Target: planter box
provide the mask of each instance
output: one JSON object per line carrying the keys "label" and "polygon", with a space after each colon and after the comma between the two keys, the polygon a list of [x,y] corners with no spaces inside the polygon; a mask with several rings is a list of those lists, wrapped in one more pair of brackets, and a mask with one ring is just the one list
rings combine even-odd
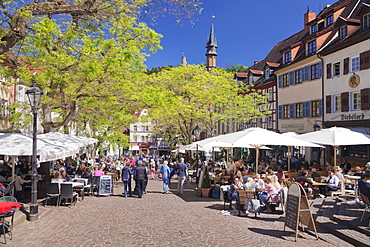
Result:
{"label": "planter box", "polygon": [[202,197],[209,197],[209,193],[211,188],[201,188],[202,193]]}

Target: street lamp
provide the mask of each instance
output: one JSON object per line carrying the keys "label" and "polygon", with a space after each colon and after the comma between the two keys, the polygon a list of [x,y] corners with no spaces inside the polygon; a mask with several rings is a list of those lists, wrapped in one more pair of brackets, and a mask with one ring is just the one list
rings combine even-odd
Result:
{"label": "street lamp", "polygon": [[32,86],[24,93],[27,95],[33,114],[33,140],[32,161],[32,165],[31,188],[31,201],[30,210],[29,221],[38,221],[38,214],[37,191],[37,162],[36,158],[37,154],[37,111],[39,108],[41,97],[43,93],[39,87],[36,84],[34,80],[32,80]]}
{"label": "street lamp", "polygon": [[[197,125],[193,130],[193,134],[195,135],[196,139],[196,141],[198,141],[200,136],[201,128]],[[196,144],[196,160],[198,160],[198,144]]]}

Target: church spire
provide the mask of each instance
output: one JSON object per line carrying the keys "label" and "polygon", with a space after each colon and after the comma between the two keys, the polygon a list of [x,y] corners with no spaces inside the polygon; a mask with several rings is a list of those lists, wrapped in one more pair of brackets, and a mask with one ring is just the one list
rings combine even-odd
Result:
{"label": "church spire", "polygon": [[[209,38],[206,45],[207,51],[205,55],[206,55],[206,67],[209,68],[215,68],[216,66],[216,61],[217,53],[216,48],[218,47],[217,44],[217,43],[214,30],[214,20],[212,20],[212,23]],[[215,17],[213,16],[212,18],[214,19]]]}

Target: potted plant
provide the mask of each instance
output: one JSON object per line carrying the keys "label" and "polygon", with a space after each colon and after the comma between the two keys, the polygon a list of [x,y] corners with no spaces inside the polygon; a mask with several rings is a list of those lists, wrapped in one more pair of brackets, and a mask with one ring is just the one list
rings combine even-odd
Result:
{"label": "potted plant", "polygon": [[210,179],[208,170],[206,170],[204,174],[204,177],[202,185],[202,190],[201,188],[202,193],[202,197],[209,197],[209,193],[211,188],[211,181]]}

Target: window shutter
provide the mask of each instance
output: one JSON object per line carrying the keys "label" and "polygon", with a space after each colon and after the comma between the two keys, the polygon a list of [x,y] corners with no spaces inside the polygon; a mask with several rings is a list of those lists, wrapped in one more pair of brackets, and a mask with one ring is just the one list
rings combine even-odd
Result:
{"label": "window shutter", "polygon": [[360,70],[369,69],[370,67],[370,51],[367,51],[360,54]]}
{"label": "window shutter", "polygon": [[330,63],[328,64],[327,64],[326,68],[327,66],[327,79],[330,79],[331,77],[331,63]]}
{"label": "window shutter", "polygon": [[278,117],[279,119],[283,119],[283,105],[279,105],[278,108]]}
{"label": "window shutter", "polygon": [[370,108],[370,99],[369,101],[370,93],[370,88],[366,88],[361,90],[361,110],[369,110]]}
{"label": "window shutter", "polygon": [[323,116],[323,108],[322,99],[320,99],[319,102],[319,116]]}
{"label": "window shutter", "polygon": [[309,81],[309,66],[306,66],[302,68],[302,80],[303,82],[308,81]]}
{"label": "window shutter", "polygon": [[331,113],[331,95],[327,95],[326,98],[326,113]]}
{"label": "window shutter", "polygon": [[349,73],[349,58],[345,58],[344,61],[343,74],[346,75]]}
{"label": "window shutter", "polygon": [[292,103],[290,105],[289,103],[290,117],[291,118],[295,118],[295,105],[296,104]]}
{"label": "window shutter", "polygon": [[323,72],[322,67],[322,62],[321,60],[318,64],[318,77],[320,78],[324,77],[323,76],[322,70]]}
{"label": "window shutter", "polygon": [[294,71],[290,71],[288,77],[290,87],[291,86],[295,84],[294,81]]}
{"label": "window shutter", "polygon": [[304,118],[306,118],[310,117],[310,101],[305,101],[307,102],[303,102],[302,105],[302,114]]}
{"label": "window shutter", "polygon": [[349,93],[347,92],[345,92],[341,94],[341,108],[342,112],[348,112],[349,110]]}
{"label": "window shutter", "polygon": [[279,75],[278,78],[278,87],[280,88],[284,87],[282,85],[282,75]]}

